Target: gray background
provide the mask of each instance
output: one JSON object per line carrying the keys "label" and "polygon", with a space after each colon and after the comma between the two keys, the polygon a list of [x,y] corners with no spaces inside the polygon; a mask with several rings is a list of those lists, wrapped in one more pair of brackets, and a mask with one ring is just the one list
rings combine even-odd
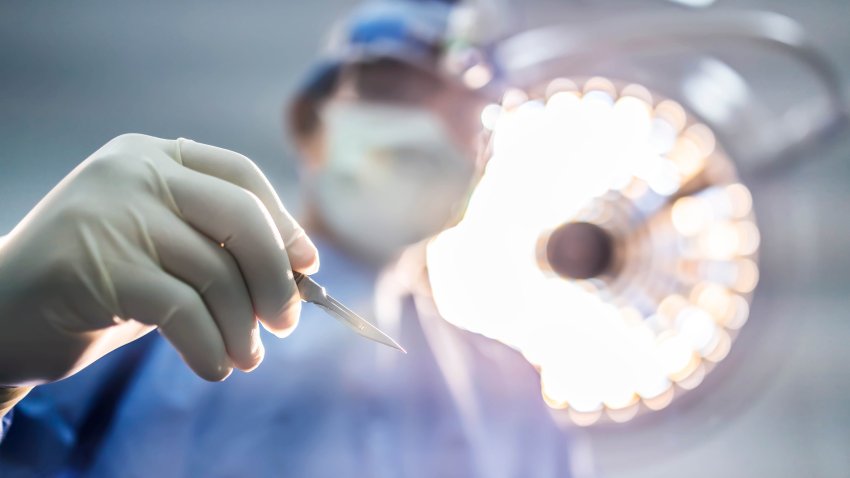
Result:
{"label": "gray background", "polygon": [[[355,2],[340,0],[297,2],[264,1],[122,2],[102,0],[71,2],[1,1],[0,12],[0,231],[9,231],[44,194],[75,165],[111,137],[124,132],[140,132],[165,137],[182,136],[237,150],[258,162],[292,209],[299,209],[294,156],[281,132],[282,105],[318,53],[325,30]],[[573,460],[579,476],[667,477],[760,476],[850,476],[850,320],[847,309],[850,224],[847,203],[850,198],[850,135],[845,132],[834,144],[805,152],[800,167],[751,183],[763,235],[762,276],[751,319],[727,360],[689,400],[655,416],[642,418],[624,426],[573,430],[576,440]],[[761,7],[785,13],[801,22],[841,71],[846,85],[850,82],[850,1],[719,1],[718,8]],[[602,5],[613,15],[621,7],[634,9],[635,2],[609,1],[558,2],[548,1],[522,2],[526,21],[536,24]],[[765,69],[762,74],[774,95],[785,96],[789,77],[781,70]]]}

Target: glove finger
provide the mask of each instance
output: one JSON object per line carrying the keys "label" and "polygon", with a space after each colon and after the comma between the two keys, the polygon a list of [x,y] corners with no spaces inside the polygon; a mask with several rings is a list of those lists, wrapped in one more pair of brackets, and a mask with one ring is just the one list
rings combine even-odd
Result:
{"label": "glove finger", "polygon": [[279,336],[287,335],[295,325],[301,308],[300,299],[283,242],[264,205],[250,192],[226,181],[182,167],[168,178],[168,185],[177,206],[183,218],[193,227],[216,243],[222,244],[235,260],[248,288],[255,313],[266,327]]}
{"label": "glove finger", "polygon": [[180,159],[184,166],[198,172],[215,177],[236,185],[253,193],[266,207],[285,244],[293,268],[307,274],[315,273],[319,267],[319,258],[317,250],[300,225],[285,208],[276,192],[260,169],[248,158],[236,152],[180,138],[178,142]]}
{"label": "glove finger", "polygon": [[233,257],[217,243],[202,235],[168,211],[162,211],[161,220],[151,225],[150,234],[158,254],[161,267],[170,274],[194,288],[212,315],[224,340],[228,354],[238,368],[248,371],[256,368],[262,360],[264,351],[259,333],[259,327],[249,293],[239,268]]}
{"label": "glove finger", "polygon": [[125,317],[150,325],[155,325],[181,355],[183,359],[198,376],[210,381],[223,381],[232,371],[232,365],[228,357],[223,339],[204,303],[194,289],[183,282],[157,268],[147,268],[129,264],[114,267],[110,274],[118,302]]}

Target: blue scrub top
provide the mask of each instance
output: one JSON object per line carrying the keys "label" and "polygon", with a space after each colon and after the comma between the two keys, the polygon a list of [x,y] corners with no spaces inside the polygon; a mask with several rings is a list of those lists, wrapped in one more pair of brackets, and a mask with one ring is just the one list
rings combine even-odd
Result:
{"label": "blue scrub top", "polygon": [[[400,315],[395,324],[378,323],[407,348],[407,356],[359,337],[315,307],[305,303],[298,328],[283,341],[264,333],[266,356],[260,367],[251,373],[234,372],[224,383],[209,383],[195,376],[165,340],[154,334],[114,352],[69,379],[37,388],[16,407],[14,420],[0,448],[0,476],[185,477],[429,477],[543,478],[568,476],[568,437],[554,422],[541,399],[538,374],[518,353],[499,343],[459,329],[438,318],[418,314],[409,295],[398,297]],[[343,302],[372,319],[376,274],[322,243],[322,271],[315,277]],[[98,436],[83,473],[74,472],[74,455],[80,456],[80,443],[92,442],[92,433]],[[113,408],[102,426],[91,426],[91,417]],[[137,364],[127,369],[136,356]]]}

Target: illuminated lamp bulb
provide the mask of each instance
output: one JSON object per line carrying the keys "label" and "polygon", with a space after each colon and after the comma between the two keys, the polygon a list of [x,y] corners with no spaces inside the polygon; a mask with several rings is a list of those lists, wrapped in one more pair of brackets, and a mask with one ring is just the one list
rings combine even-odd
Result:
{"label": "illuminated lamp bulb", "polygon": [[509,89],[501,102],[482,109],[481,122],[493,138],[486,170],[472,195],[462,220],[429,243],[427,261],[434,300],[441,315],[450,323],[501,342],[517,350],[539,371],[543,398],[555,417],[584,427],[602,422],[625,422],[642,413],[665,408],[680,395],[699,388],[704,378],[729,353],[736,331],[748,321],[750,294],[758,283],[759,230],[752,213],[753,199],[710,127],[695,120],[681,105],[639,85],[618,84],[599,77],[587,80],[559,78],[536,90]]}

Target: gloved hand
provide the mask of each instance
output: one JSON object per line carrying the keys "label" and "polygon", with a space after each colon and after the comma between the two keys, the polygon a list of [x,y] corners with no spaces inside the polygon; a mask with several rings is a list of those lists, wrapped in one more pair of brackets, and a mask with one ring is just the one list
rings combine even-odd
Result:
{"label": "gloved hand", "polygon": [[267,179],[249,159],[234,152],[186,140],[168,140],[133,134],[114,138],[71,172],[36,206],[0,245],[0,386],[31,386],[68,377],[105,354],[157,328],[180,353],[187,364],[205,380],[224,380],[234,368],[251,371],[262,359],[264,351],[259,335],[258,320],[279,336],[286,336],[297,323],[301,304],[291,269],[312,273],[318,268],[318,252],[297,222],[287,213]]}

